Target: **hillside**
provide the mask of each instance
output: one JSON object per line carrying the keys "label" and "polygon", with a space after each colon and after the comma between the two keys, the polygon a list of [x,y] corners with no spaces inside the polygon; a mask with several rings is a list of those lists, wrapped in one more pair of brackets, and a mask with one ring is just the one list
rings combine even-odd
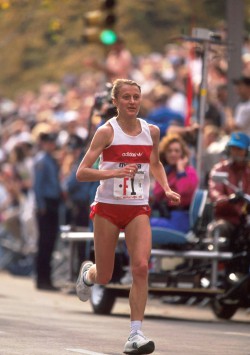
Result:
{"label": "hillside", "polygon": [[[84,28],[83,17],[88,11],[99,9],[100,1],[94,0],[0,0],[0,47],[1,51],[0,62],[0,93],[5,96],[14,97],[21,91],[25,89],[36,89],[40,83],[46,80],[59,80],[67,73],[78,73],[83,72],[82,59],[90,53],[103,57],[106,51],[101,45],[83,44],[81,38]],[[224,18],[225,7],[223,2],[210,1],[210,5],[205,0],[193,0],[190,8],[190,0],[129,0],[123,1],[117,1],[116,11],[117,21],[116,28],[126,39],[127,45],[134,55],[158,51],[163,51],[165,45],[175,36],[184,32],[188,34],[192,25],[206,27],[213,26]]]}

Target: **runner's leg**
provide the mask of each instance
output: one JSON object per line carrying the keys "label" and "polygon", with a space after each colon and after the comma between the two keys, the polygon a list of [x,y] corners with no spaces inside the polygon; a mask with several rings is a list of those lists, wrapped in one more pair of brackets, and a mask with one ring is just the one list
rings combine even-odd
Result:
{"label": "runner's leg", "polygon": [[149,222],[149,217],[145,215],[139,215],[130,222],[125,229],[126,241],[127,246],[130,258],[130,262],[133,279],[132,286],[130,291],[129,300],[131,311],[131,320],[143,320],[147,300],[148,290],[148,265],[151,249],[151,230]]}
{"label": "runner's leg", "polygon": [[94,240],[95,260],[95,264],[89,269],[88,273],[87,278],[91,283],[106,284],[109,282],[112,277],[114,265],[115,255],[115,251],[120,230],[119,228],[103,217],[96,214],[94,218]]}

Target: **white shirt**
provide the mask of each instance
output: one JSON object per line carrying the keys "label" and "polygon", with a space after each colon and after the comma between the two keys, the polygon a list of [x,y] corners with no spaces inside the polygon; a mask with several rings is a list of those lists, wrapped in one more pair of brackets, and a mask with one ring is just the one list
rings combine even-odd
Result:
{"label": "white shirt", "polygon": [[250,136],[250,100],[245,102],[240,103],[236,106],[235,115],[235,123],[239,128],[240,130]]}
{"label": "white shirt", "polygon": [[131,136],[123,132],[116,119],[116,116],[108,121],[111,125],[114,131],[114,135],[112,143],[106,148],[105,148],[100,157],[99,170],[113,169],[117,169],[131,163],[136,163],[138,167],[138,171],[133,179],[129,178],[113,178],[101,181],[96,193],[95,201],[99,202],[115,204],[136,205],[144,205],[148,204],[150,182],[149,175],[149,169],[150,157],[153,145],[153,143],[148,124],[145,120],[140,119],[141,131],[137,136]]}

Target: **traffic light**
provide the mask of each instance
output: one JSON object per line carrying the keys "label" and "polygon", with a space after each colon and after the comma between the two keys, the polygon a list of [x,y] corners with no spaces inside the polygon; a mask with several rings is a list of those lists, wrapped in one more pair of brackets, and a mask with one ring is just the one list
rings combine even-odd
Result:
{"label": "traffic light", "polygon": [[99,10],[92,11],[88,12],[83,16],[84,20],[85,28],[83,36],[82,36],[84,43],[98,43],[106,45],[111,45],[115,43],[117,39],[117,35],[114,29],[116,22],[115,8],[116,4],[116,0],[100,0],[100,6]]}
{"label": "traffic light", "polygon": [[10,1],[8,0],[0,0],[0,10],[3,10],[4,11],[9,9],[11,5]]}

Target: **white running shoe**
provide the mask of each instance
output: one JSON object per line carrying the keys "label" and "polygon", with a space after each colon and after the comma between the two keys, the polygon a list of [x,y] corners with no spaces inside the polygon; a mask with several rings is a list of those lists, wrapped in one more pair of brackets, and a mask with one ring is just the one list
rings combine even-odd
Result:
{"label": "white running shoe", "polygon": [[150,354],[154,352],[155,348],[154,342],[151,340],[146,338],[141,331],[137,331],[136,333],[129,336],[128,340],[125,345],[124,349],[124,353],[127,354]]}
{"label": "white running shoe", "polygon": [[91,287],[94,285],[87,285],[84,281],[84,273],[88,271],[89,269],[93,264],[91,261],[86,261],[82,263],[81,266],[78,278],[76,284],[76,292],[79,299],[84,302],[88,301],[91,295]]}

